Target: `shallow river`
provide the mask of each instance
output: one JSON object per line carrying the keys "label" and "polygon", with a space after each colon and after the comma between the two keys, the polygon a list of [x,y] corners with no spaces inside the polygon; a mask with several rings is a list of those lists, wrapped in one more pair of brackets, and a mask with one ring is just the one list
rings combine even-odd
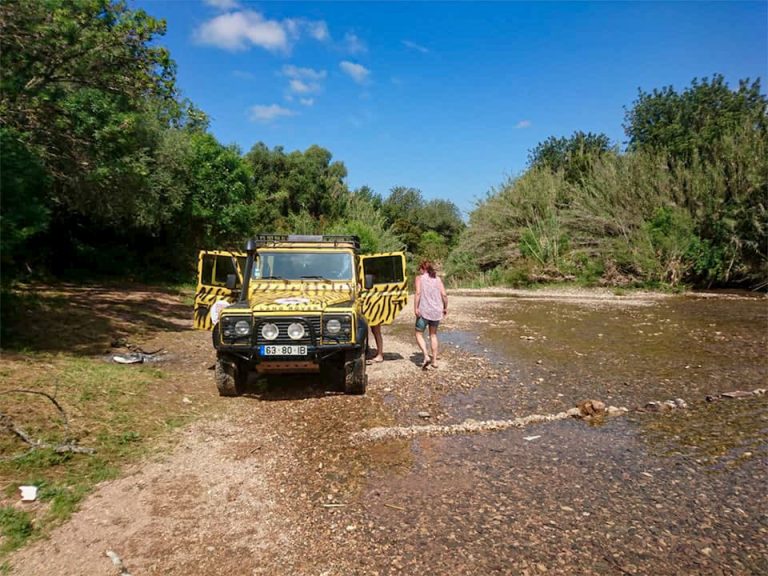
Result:
{"label": "shallow river", "polygon": [[[705,398],[729,391],[765,388],[768,383],[768,299],[751,297],[704,298],[687,296],[620,304],[609,302],[568,302],[506,297],[478,307],[473,318],[440,331],[442,345],[490,358],[502,375],[461,393],[450,393],[441,399],[446,423],[503,418],[562,411],[589,397],[631,409],[628,415],[593,424],[570,420],[482,435],[420,438],[409,442],[410,465],[371,472],[362,500],[367,503],[361,522],[371,528],[364,534],[372,565],[390,567],[382,573],[483,574],[571,573],[576,574],[768,574],[768,395],[708,402]],[[635,411],[649,402],[683,398],[690,407],[665,414]],[[409,324],[393,328],[407,334]]]}

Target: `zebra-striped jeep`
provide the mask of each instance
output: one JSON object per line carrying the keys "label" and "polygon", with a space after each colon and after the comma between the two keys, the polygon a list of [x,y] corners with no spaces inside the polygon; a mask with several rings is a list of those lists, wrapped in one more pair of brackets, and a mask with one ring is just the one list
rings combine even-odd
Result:
{"label": "zebra-striped jeep", "polygon": [[194,315],[195,328],[213,330],[213,343],[217,353],[215,377],[220,395],[234,396],[242,393],[250,372],[267,373],[319,373],[327,387],[351,394],[364,394],[367,382],[365,358],[369,325],[390,324],[407,302],[405,259],[403,252],[360,256],[358,238],[354,236],[307,236],[262,234],[248,240],[245,252],[200,251]]}

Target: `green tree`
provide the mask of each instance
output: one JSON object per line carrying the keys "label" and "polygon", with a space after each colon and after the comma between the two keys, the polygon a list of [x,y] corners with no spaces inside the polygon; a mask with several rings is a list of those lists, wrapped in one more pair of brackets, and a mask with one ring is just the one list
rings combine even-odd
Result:
{"label": "green tree", "polygon": [[398,186],[392,188],[388,196],[384,201],[382,205],[382,211],[389,224],[391,225],[398,221],[402,221],[415,222],[417,214],[423,206],[424,200],[421,191],[415,188]]}
{"label": "green tree", "polygon": [[419,257],[427,259],[434,262],[443,262],[447,257],[449,252],[449,248],[445,237],[432,230],[428,230],[422,233],[419,243]]}
{"label": "green tree", "polygon": [[50,212],[45,202],[45,196],[50,185],[49,178],[39,159],[30,152],[15,132],[7,129],[0,129],[0,183],[2,187],[2,201],[0,205],[0,265],[3,269],[3,280],[12,277],[11,273],[21,264],[20,260],[30,239],[47,229],[50,218]]}
{"label": "green tree", "polygon": [[190,137],[191,147],[189,162],[189,193],[180,220],[191,228],[187,240],[197,247],[206,247],[239,244],[255,226],[259,215],[260,203],[253,192],[251,175],[236,146],[223,146],[209,133],[195,133]]}
{"label": "green tree", "polygon": [[573,183],[580,181],[588,177],[595,161],[612,150],[610,140],[607,135],[578,131],[569,137],[556,137],[552,136],[537,145],[534,149],[529,152],[529,168],[545,168],[555,172],[562,170],[567,181]]}
{"label": "green tree", "polygon": [[[54,178],[52,201],[96,217],[130,219],[137,209],[136,202],[125,201],[124,194],[140,195],[147,189],[139,182],[147,172],[147,149],[153,147],[155,135],[144,126],[149,101],[159,122],[166,124],[180,117],[178,105],[174,98],[174,66],[166,49],[153,43],[165,30],[165,24],[140,10],[129,10],[123,1],[95,0],[72,2],[61,0],[9,0],[0,4],[0,125],[17,132]],[[115,183],[124,185],[115,190]]]}
{"label": "green tree", "polygon": [[639,89],[637,99],[625,113],[624,129],[629,139],[628,146],[631,151],[640,150],[669,153],[672,158],[689,162],[698,157],[706,161],[717,162],[716,151],[718,141],[746,127],[765,135],[768,130],[768,99],[760,91],[760,80],[741,80],[737,89],[732,90],[725,81],[723,76],[718,74],[709,79],[694,79],[689,87],[678,93],[670,86],[648,92]]}
{"label": "green tree", "polygon": [[398,237],[402,238],[410,252],[417,252],[420,239],[424,230],[420,217],[424,202],[421,191],[414,188],[398,186],[391,189],[389,194],[382,204],[382,212],[387,224]]}
{"label": "green tree", "polygon": [[367,202],[376,210],[381,210],[383,204],[383,200],[381,196],[368,186],[365,185],[353,191],[353,197],[361,199]]}
{"label": "green tree", "polygon": [[370,198],[368,194],[360,194],[354,193],[350,199],[345,216],[334,223],[325,230],[330,234],[354,234],[360,238],[362,253],[392,252],[404,250],[404,241],[389,227],[380,207],[376,201],[376,197]]}
{"label": "green tree", "polygon": [[319,146],[313,145],[304,152],[296,151],[286,154],[281,146],[270,150],[264,143],[257,143],[248,153],[245,158],[253,173],[253,183],[258,195],[269,204],[273,221],[285,220],[288,216],[305,212],[315,219],[328,222],[340,217],[344,214],[350,194],[345,182],[347,172],[343,163],[332,160],[332,154],[327,150]]}
{"label": "green tree", "polygon": [[448,200],[440,199],[434,199],[425,203],[419,211],[419,220],[424,230],[433,232],[443,239],[443,243],[449,247],[454,245],[465,226],[458,208],[454,203]]}

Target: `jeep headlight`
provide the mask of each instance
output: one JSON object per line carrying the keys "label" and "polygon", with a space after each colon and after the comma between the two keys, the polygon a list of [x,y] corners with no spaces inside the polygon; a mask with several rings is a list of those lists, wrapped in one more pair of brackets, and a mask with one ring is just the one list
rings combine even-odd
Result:
{"label": "jeep headlight", "polygon": [[261,335],[267,340],[272,340],[276,339],[279,333],[279,330],[276,324],[272,323],[265,323],[261,329]]}
{"label": "jeep headlight", "polygon": [[334,318],[327,321],[326,326],[326,331],[328,334],[335,335],[339,333],[341,329],[341,323],[338,319]]}
{"label": "jeep headlight", "polygon": [[349,315],[324,316],[323,323],[323,338],[335,342],[350,341],[352,337],[352,317]]}
{"label": "jeep headlight", "polygon": [[251,330],[251,323],[247,320],[239,320],[235,323],[234,330],[236,336],[245,336],[250,334]]}
{"label": "jeep headlight", "polygon": [[251,318],[247,317],[233,315],[229,316],[224,315],[220,320],[222,340],[229,343],[236,343],[238,339],[249,336],[252,331],[252,325]]}
{"label": "jeep headlight", "polygon": [[305,329],[303,324],[299,323],[291,323],[288,327],[287,331],[290,338],[294,340],[299,340],[304,337],[305,333]]}

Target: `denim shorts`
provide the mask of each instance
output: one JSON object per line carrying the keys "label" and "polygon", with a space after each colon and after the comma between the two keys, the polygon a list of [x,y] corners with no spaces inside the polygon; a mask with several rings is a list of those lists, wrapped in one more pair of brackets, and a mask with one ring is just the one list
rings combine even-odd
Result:
{"label": "denim shorts", "polygon": [[438,328],[440,321],[438,320],[428,320],[424,318],[419,316],[416,320],[415,326],[416,330],[420,331],[424,331],[428,326]]}

